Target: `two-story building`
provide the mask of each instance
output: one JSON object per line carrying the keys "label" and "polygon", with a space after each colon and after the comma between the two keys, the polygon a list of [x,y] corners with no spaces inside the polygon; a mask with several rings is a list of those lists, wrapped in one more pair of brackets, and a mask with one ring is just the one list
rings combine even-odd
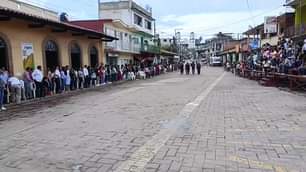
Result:
{"label": "two-story building", "polygon": [[224,50],[224,45],[227,43],[232,41],[234,39],[230,36],[222,33],[218,33],[212,38],[205,40],[205,42],[200,44],[197,44],[197,46],[196,50],[200,57],[201,56],[203,58],[209,58],[215,56],[220,56]]}
{"label": "two-story building", "polygon": [[124,23],[120,20],[106,19],[101,19],[97,20],[89,20],[73,21],[70,23],[98,31],[102,31],[106,34],[117,38],[117,40],[110,42],[106,42],[104,48],[105,46],[105,59],[104,63],[110,65],[118,65],[133,64],[134,56],[140,54],[141,45],[140,40],[136,34],[132,32],[130,28]]}
{"label": "two-story building", "polygon": [[285,13],[277,17],[277,29],[275,33],[265,33],[264,27],[264,23],[250,29],[243,34],[253,39],[254,38],[258,38],[260,41],[260,47],[261,47],[266,44],[268,44],[272,46],[277,46],[278,44],[279,39],[283,37],[288,38],[293,37],[295,32],[294,31],[294,17],[295,17],[294,13]]}
{"label": "two-story building", "polygon": [[120,21],[125,24],[128,29],[133,33],[132,40],[136,43],[140,43],[140,54],[134,56],[134,61],[144,61],[148,60],[151,61],[159,55],[160,51],[157,39],[154,38],[155,32],[155,20],[152,16],[152,10],[150,7],[144,8],[139,5],[131,0],[126,0],[122,1],[102,2],[99,3],[99,13],[100,19],[105,19],[103,20],[112,19],[115,21]]}

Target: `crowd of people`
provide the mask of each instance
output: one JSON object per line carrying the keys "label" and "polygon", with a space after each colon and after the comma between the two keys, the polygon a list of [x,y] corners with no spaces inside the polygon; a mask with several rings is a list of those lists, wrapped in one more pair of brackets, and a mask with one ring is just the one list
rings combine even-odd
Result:
{"label": "crowd of people", "polygon": [[4,68],[0,69],[0,111],[6,110],[3,104],[15,103],[19,104],[21,101],[44,97],[63,93],[74,90],[90,88],[115,82],[125,80],[147,79],[166,72],[171,72],[175,70],[176,66],[172,64],[159,64],[147,65],[143,64],[137,65],[104,65],[102,64],[96,67],[85,66],[78,69],[73,69],[68,66],[62,67],[56,67],[53,69],[49,69],[45,76],[41,66],[39,66],[35,69],[27,68],[23,74],[12,75]]}
{"label": "crowd of people", "polygon": [[235,64],[231,64],[227,61],[226,68],[235,68],[239,71],[244,71],[245,69],[254,70],[261,70],[265,72],[273,72],[289,74],[298,75],[306,75],[306,40],[300,44],[296,44],[290,39],[280,38],[277,46],[273,46],[266,44],[262,47],[260,52],[254,52],[249,55],[246,59],[239,62]]}
{"label": "crowd of people", "polygon": [[197,74],[200,75],[201,73],[201,64],[198,62],[194,62],[194,61],[190,63],[189,62],[183,63],[185,62],[181,62],[179,65],[181,75],[185,74],[184,73],[185,70],[186,75],[191,75],[189,74],[195,75],[195,74],[197,70]]}

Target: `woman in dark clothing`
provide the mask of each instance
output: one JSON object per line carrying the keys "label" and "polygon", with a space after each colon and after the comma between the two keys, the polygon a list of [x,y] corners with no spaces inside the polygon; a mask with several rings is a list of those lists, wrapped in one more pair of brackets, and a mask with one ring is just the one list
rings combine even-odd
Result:
{"label": "woman in dark clothing", "polygon": [[186,74],[189,75],[190,73],[190,64],[187,62],[185,66]]}
{"label": "woman in dark clothing", "polygon": [[192,74],[195,75],[195,68],[196,66],[194,62],[192,62],[191,65],[192,70]]}
{"label": "woman in dark clothing", "polygon": [[199,76],[201,73],[201,65],[198,61],[196,65],[197,67],[197,72]]}
{"label": "woman in dark clothing", "polygon": [[180,72],[182,76],[184,73],[184,63],[180,63]]}

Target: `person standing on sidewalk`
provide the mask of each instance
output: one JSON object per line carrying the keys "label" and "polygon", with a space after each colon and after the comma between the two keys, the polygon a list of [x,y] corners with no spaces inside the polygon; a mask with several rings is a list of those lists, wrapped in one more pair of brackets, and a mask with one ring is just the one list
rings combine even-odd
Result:
{"label": "person standing on sidewalk", "polygon": [[41,66],[37,66],[37,69],[34,70],[32,74],[32,77],[35,83],[36,89],[36,96],[39,97],[44,97],[44,89],[42,84],[43,78],[43,74],[41,70]]}
{"label": "person standing on sidewalk", "polygon": [[35,96],[33,96],[33,92],[31,88],[31,84],[33,84],[33,81],[31,75],[31,70],[30,68],[26,68],[26,72],[25,70],[23,77],[25,88],[25,95],[26,99],[31,99]]}
{"label": "person standing on sidewalk", "polygon": [[3,106],[4,100],[4,90],[6,89],[6,85],[7,81],[5,81],[4,74],[2,70],[0,68],[0,111],[4,111],[7,109]]}
{"label": "person standing on sidewalk", "polygon": [[54,72],[54,77],[55,89],[55,93],[57,94],[61,93],[61,75],[59,66],[57,66]]}
{"label": "person standing on sidewalk", "polygon": [[20,104],[21,100],[21,85],[20,81],[17,77],[13,76],[11,76],[8,81],[8,85],[11,91],[12,101],[14,103]]}
{"label": "person standing on sidewalk", "polygon": [[84,88],[88,88],[90,85],[90,80],[89,71],[87,67],[87,65],[85,65],[83,69],[84,78],[85,78],[84,84]]}

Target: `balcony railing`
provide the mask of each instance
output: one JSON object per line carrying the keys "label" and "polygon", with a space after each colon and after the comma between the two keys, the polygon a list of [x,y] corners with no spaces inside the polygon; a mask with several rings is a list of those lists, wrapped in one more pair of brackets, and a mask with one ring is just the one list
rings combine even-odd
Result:
{"label": "balcony railing", "polygon": [[296,37],[306,34],[306,25],[304,24],[297,26],[293,26],[286,29],[285,32],[285,37]]}
{"label": "balcony railing", "polygon": [[143,45],[141,48],[141,52],[149,53],[156,54],[160,54],[160,47],[153,45]]}

